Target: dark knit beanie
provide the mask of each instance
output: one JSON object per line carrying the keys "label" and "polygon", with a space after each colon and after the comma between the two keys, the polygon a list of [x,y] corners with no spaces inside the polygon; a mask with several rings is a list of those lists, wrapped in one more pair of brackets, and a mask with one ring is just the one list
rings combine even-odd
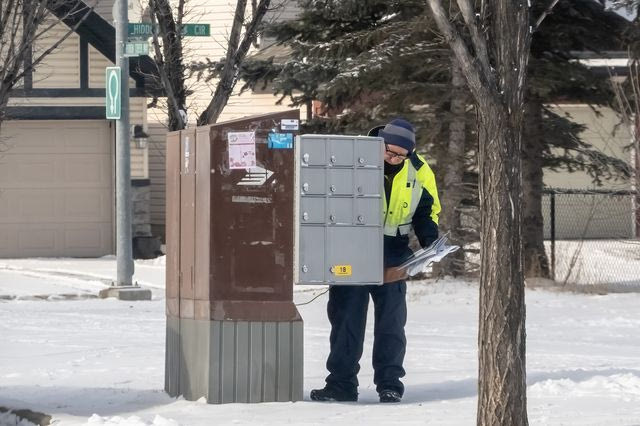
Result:
{"label": "dark knit beanie", "polygon": [[378,135],[384,139],[385,143],[398,146],[404,148],[410,153],[415,149],[415,130],[411,123],[401,118],[396,118],[389,123],[381,130],[379,130]]}

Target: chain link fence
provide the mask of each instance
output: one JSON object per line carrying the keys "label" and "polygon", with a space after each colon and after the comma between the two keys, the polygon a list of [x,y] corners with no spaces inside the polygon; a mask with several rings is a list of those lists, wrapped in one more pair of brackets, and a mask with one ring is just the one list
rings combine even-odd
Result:
{"label": "chain link fence", "polygon": [[610,288],[632,288],[636,291],[640,286],[640,240],[639,217],[640,209],[635,193],[631,191],[575,190],[550,189],[545,191],[542,201],[542,208],[544,223],[545,246],[550,264],[552,278],[561,284],[584,285],[603,285]]}

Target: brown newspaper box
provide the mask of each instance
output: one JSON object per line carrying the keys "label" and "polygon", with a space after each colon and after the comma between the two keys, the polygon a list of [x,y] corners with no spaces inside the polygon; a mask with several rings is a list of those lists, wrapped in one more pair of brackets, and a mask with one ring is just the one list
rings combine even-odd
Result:
{"label": "brown newspaper box", "polygon": [[268,133],[276,133],[285,140],[297,133],[299,110],[295,110],[241,119],[169,133],[167,137],[166,297],[167,331],[165,377],[165,390],[172,396],[182,395],[191,401],[205,396],[209,403],[287,401],[302,400],[302,375],[303,333],[302,320],[293,302],[294,227],[294,188],[295,162],[293,145],[268,145]]}

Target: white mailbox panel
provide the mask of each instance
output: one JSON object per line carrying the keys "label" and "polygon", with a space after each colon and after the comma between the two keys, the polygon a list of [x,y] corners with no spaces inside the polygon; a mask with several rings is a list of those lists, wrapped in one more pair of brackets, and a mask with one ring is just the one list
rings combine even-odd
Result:
{"label": "white mailbox panel", "polygon": [[298,246],[295,281],[299,284],[361,285],[378,285],[383,283],[383,233],[382,222],[384,190],[383,183],[383,143],[381,138],[372,137],[333,135],[303,135],[297,137],[296,148],[298,167],[297,234]]}

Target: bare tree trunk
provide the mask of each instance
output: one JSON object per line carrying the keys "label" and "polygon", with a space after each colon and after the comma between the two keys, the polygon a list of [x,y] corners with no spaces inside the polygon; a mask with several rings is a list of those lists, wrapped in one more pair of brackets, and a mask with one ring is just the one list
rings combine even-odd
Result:
{"label": "bare tree trunk", "polygon": [[[184,9],[184,0],[179,0],[177,16],[175,18],[168,0],[149,0],[152,24],[158,23],[158,32],[154,31],[153,40],[153,45],[155,52],[155,60],[158,68],[162,86],[167,94],[168,114],[168,131],[184,129],[187,125],[180,111],[186,112],[186,105],[185,72],[183,61],[182,36],[181,31]],[[159,41],[159,35],[162,39],[162,46]]]}
{"label": "bare tree trunk", "polygon": [[305,104],[306,104],[306,118],[307,122],[310,122],[313,118],[313,101],[311,100],[307,100]]}
{"label": "bare tree trunk", "polygon": [[522,260],[521,197],[521,140],[523,116],[523,98],[531,35],[528,3],[511,0],[487,0],[481,3],[480,13],[476,14],[473,4],[470,0],[456,0],[469,37],[463,38],[459,31],[450,21],[441,0],[428,0],[438,27],[450,45],[459,63],[478,108],[479,146],[479,184],[481,223],[481,263],[479,325],[479,371],[477,423],[481,425],[528,426],[526,405],[525,321],[524,280]]}
{"label": "bare tree trunk", "polygon": [[0,129],[5,118],[7,105],[8,105],[9,95],[9,87],[4,85],[5,84],[0,84]]}
{"label": "bare tree trunk", "polygon": [[521,250],[521,186],[519,173],[520,167],[520,137],[516,120],[510,120],[499,108],[490,113],[480,115],[479,138],[481,233],[481,255],[479,347],[478,425],[524,426],[528,424],[526,408],[525,317],[524,284]]}
{"label": "bare tree trunk", "polygon": [[544,226],[542,212],[543,166],[543,158],[542,103],[536,100],[529,100],[525,106],[525,120],[522,156],[523,200],[523,246],[525,269],[525,277],[537,277],[550,278],[549,264],[544,245]]}
{"label": "bare tree trunk", "polygon": [[[635,160],[634,162],[635,192],[636,190],[635,199],[635,227],[636,237],[640,239],[640,112],[637,112],[634,117],[634,135],[633,133],[634,143],[633,147]],[[640,100],[636,99],[636,105]]]}
{"label": "bare tree trunk", "polygon": [[[444,152],[446,158],[440,160],[444,170],[443,185],[439,194],[443,208],[439,225],[443,232],[450,232],[450,239],[453,244],[463,246],[463,241],[460,231],[461,223],[460,208],[464,190],[462,185],[464,170],[464,163],[466,132],[466,115],[467,95],[465,81],[456,59],[452,56],[451,77],[452,86],[450,107],[451,119],[449,126],[449,142],[447,148]],[[464,250],[459,250],[444,259],[438,267],[438,274],[450,274],[454,276],[463,275],[465,271]]]}

